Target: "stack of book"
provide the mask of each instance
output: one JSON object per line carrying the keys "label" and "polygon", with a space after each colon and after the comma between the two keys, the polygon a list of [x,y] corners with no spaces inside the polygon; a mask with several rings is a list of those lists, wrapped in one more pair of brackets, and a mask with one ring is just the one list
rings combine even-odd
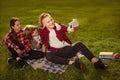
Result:
{"label": "stack of book", "polygon": [[99,54],[99,58],[102,59],[113,59],[113,52],[100,52]]}

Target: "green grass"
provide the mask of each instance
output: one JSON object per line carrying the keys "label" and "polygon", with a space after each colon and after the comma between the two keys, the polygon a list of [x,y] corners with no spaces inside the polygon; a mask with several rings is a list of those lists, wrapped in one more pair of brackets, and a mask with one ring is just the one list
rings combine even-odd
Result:
{"label": "green grass", "polygon": [[[94,54],[98,57],[99,52],[104,51],[120,52],[120,1],[118,0],[63,0],[65,1],[57,0],[1,0],[0,3],[0,42],[2,42],[2,39],[8,31],[9,29],[9,20],[13,17],[15,16],[20,18],[22,22],[23,27],[28,24],[33,24],[38,25],[38,19],[39,15],[43,12],[49,12],[54,18],[57,22],[60,22],[66,25],[67,25],[67,23],[71,21],[72,18],[76,18],[80,21],[80,25],[74,33],[68,33],[68,35],[73,42],[80,41],[81,41],[87,45]],[[86,69],[82,71],[78,70],[74,66],[70,66],[65,73],[61,75],[57,74],[47,73],[49,72],[44,72],[41,70],[35,70],[29,66],[25,69],[23,69],[17,70],[10,67],[7,63],[7,59],[10,54],[6,47],[1,43],[0,44],[0,80],[120,80],[120,62],[118,61],[104,61],[104,63],[108,64],[109,68],[106,70],[95,70],[92,63],[91,63],[85,58],[81,58],[84,63],[86,67]]]}

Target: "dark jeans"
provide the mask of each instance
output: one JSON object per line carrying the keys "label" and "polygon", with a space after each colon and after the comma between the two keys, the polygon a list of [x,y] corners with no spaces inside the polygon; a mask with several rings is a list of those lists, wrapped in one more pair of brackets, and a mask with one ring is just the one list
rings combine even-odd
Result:
{"label": "dark jeans", "polygon": [[50,61],[55,63],[58,64],[68,65],[69,61],[68,58],[72,58],[72,57],[76,56],[77,52],[80,51],[81,51],[83,55],[84,55],[91,61],[92,58],[95,57],[90,51],[83,43],[79,42],[77,43],[73,46],[66,46],[62,48],[61,48],[54,52],[50,52],[46,53],[46,58]]}
{"label": "dark jeans", "polygon": [[14,50],[12,48],[8,48],[11,53],[13,58],[16,59],[16,57],[19,57],[25,60],[27,60],[38,59],[44,57],[44,53],[40,51],[31,50],[27,53],[21,55],[17,55],[19,54]]}
{"label": "dark jeans", "polygon": [[[44,57],[44,53],[40,51],[31,50],[27,53],[25,53],[21,55],[20,55],[12,48],[8,47],[8,49],[12,55],[13,58],[16,59],[16,57],[19,57],[25,60],[31,59],[29,60],[33,59],[36,59]],[[14,43],[18,46],[20,50],[24,50],[22,49],[26,48],[17,41],[13,41],[13,43]]]}

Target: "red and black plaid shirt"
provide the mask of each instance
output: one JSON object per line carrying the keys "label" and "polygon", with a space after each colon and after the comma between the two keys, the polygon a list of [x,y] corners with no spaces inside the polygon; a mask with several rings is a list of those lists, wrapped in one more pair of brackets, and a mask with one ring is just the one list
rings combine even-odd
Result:
{"label": "red and black plaid shirt", "polygon": [[[51,47],[49,43],[49,30],[45,27],[44,29],[40,29],[39,33],[40,33],[41,38],[47,49],[51,51],[56,51],[58,48]],[[58,39],[61,41],[65,41],[70,44],[72,44],[72,43],[68,37],[67,37],[66,33],[67,31],[67,27],[61,24],[60,23],[61,29],[58,31],[55,29],[56,34]]]}
{"label": "red and black plaid shirt", "polygon": [[[21,31],[17,33],[18,41],[19,39],[20,44],[24,45],[25,49],[24,48],[23,53],[27,53],[28,52],[32,49],[31,46],[30,40],[26,39],[26,37],[22,29]],[[3,44],[4,44],[8,47],[10,47],[14,49],[16,51],[18,49],[20,49],[16,44],[12,42],[12,35],[13,37],[11,30],[5,37],[3,40]]]}

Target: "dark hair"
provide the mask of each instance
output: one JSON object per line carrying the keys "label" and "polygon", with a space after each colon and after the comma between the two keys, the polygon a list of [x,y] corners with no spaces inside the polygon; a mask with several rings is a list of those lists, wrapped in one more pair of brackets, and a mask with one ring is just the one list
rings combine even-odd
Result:
{"label": "dark hair", "polygon": [[16,21],[20,21],[19,18],[15,17],[13,17],[10,21],[10,26],[11,30],[13,37],[12,35],[13,40],[18,40],[17,34],[12,27],[14,26]]}
{"label": "dark hair", "polygon": [[14,26],[16,21],[19,21],[19,18],[15,17],[13,17],[10,21],[10,25],[11,29],[13,25]]}

